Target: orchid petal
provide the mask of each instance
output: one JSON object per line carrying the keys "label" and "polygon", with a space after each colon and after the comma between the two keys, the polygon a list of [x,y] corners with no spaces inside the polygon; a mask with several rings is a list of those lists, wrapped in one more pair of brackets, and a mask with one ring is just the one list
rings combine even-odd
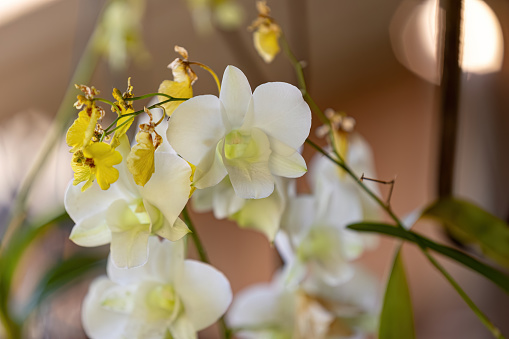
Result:
{"label": "orchid petal", "polygon": [[208,187],[203,189],[199,189],[194,192],[191,199],[192,203],[193,210],[199,213],[203,213],[211,211],[213,208],[213,203],[215,187]]}
{"label": "orchid petal", "polygon": [[263,327],[269,328],[275,325],[283,325],[275,323],[281,320],[278,313],[281,312],[280,300],[282,293],[282,289],[268,284],[259,284],[252,286],[247,289],[242,291],[237,294],[227,315],[227,321],[230,326],[236,328],[250,328],[250,327],[263,329]]}
{"label": "orchid petal", "polygon": [[214,188],[213,197],[213,209],[214,215],[216,219],[222,219],[227,217],[239,211],[243,207],[245,203],[245,199],[240,198],[236,195],[234,190],[228,177],[226,177]]}
{"label": "orchid petal", "polygon": [[179,218],[177,218],[172,226],[166,221],[160,229],[154,232],[159,236],[167,239],[171,241],[178,241],[186,235],[191,232],[187,225]]}
{"label": "orchid petal", "polygon": [[117,200],[108,208],[107,221],[108,225],[112,233],[111,240],[111,255],[114,263],[119,267],[134,267],[142,265],[147,261],[148,251],[149,225],[141,223],[138,218],[129,207],[125,200]]}
{"label": "orchid petal", "polygon": [[221,106],[220,100],[216,97],[211,95],[204,95],[195,97],[181,104],[174,112],[168,124],[167,136],[169,142],[178,154],[191,163],[195,165],[199,164],[208,153],[210,149],[214,149],[219,141],[225,134],[225,130],[220,106]]}
{"label": "orchid petal", "polygon": [[296,150],[292,155],[288,156],[282,156],[277,153],[273,152],[269,160],[269,167],[272,174],[279,176],[290,178],[297,178],[303,176],[307,171],[307,167],[304,159],[301,154]]}
{"label": "orchid petal", "polygon": [[211,325],[221,317],[226,311],[232,300],[232,293],[230,285],[226,277],[220,272],[212,266],[193,260],[186,260],[179,280],[175,284],[175,288],[178,292],[187,315],[195,328],[198,331]]}
{"label": "orchid petal", "polygon": [[111,240],[111,232],[106,222],[106,211],[102,211],[94,215],[76,223],[71,232],[70,239],[79,246],[88,247],[93,247],[108,244]]}
{"label": "orchid petal", "polygon": [[190,183],[191,169],[188,163],[184,160],[176,155],[168,153],[160,153],[156,152],[155,157],[156,167],[156,171],[144,187],[139,188],[142,197],[161,212],[170,225],[173,225],[178,216],[188,201],[190,190]]}
{"label": "orchid petal", "polygon": [[117,188],[115,184],[107,190],[103,190],[97,185],[93,185],[82,193],[81,188],[82,184],[75,186],[71,183],[68,185],[64,200],[66,210],[70,217],[76,222],[91,216],[93,214],[107,209],[109,205],[115,201],[124,197],[120,191]]}
{"label": "orchid petal", "polygon": [[205,188],[213,186],[217,184],[226,176],[227,172],[222,159],[221,154],[221,150],[223,146],[223,140],[221,140],[213,150],[212,148],[209,152],[196,167],[196,173],[195,171],[193,186],[199,189]]}
{"label": "orchid petal", "polygon": [[239,226],[242,227],[255,229],[260,231],[266,235],[270,242],[273,242],[280,225],[281,216],[283,212],[284,206],[275,190],[274,193],[268,197],[263,199],[251,199],[246,201],[242,209],[237,213],[232,216],[232,219],[236,220]]}
{"label": "orchid petal", "polygon": [[220,95],[219,99],[220,99],[224,107],[226,115],[231,125],[231,128],[239,128],[242,124],[246,113],[248,109],[249,102],[251,101],[252,93],[248,80],[241,70],[234,66],[227,66],[223,76]]}
{"label": "orchid petal", "polygon": [[286,83],[276,82],[259,85],[253,93],[254,111],[247,114],[242,128],[254,127],[262,129],[268,136],[276,139],[284,143],[295,150],[301,146],[309,134],[311,126],[311,112],[309,107],[303,98],[300,90],[294,86]]}
{"label": "orchid petal", "polygon": [[171,338],[178,339],[194,339],[198,338],[196,330],[193,325],[190,319],[184,314],[182,314],[170,325],[169,330],[171,334]]}
{"label": "orchid petal", "polygon": [[306,237],[308,232],[312,225],[315,218],[314,198],[310,195],[301,195],[294,198],[290,198],[283,218],[281,227],[289,234],[291,242],[299,242]]}
{"label": "orchid petal", "polygon": [[103,294],[111,288],[115,287],[115,284],[105,277],[101,277],[92,282],[88,293],[83,301],[82,316],[82,321],[83,327],[87,335],[93,339],[111,339],[122,338],[123,331],[128,320],[128,315],[109,311],[102,307],[101,303]]}
{"label": "orchid petal", "polygon": [[274,178],[269,169],[270,145],[268,138],[263,132],[258,129],[251,130],[251,145],[256,149],[252,157],[243,157],[228,159],[223,150],[223,161],[230,177],[231,182],[236,194],[240,197],[246,199],[258,199],[267,197],[274,191]]}
{"label": "orchid petal", "polygon": [[111,249],[111,253],[113,261],[120,268],[125,267],[130,268],[139,266],[146,263],[148,256],[147,244],[150,233],[146,229],[139,227],[130,231],[122,232],[112,232]]}

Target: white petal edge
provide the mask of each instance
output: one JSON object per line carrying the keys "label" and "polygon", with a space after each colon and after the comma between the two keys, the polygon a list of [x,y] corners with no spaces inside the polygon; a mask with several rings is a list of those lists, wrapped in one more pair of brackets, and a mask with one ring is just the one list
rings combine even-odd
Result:
{"label": "white petal edge", "polygon": [[170,144],[176,152],[189,162],[195,165],[199,164],[205,156],[210,150],[215,148],[220,139],[224,137],[225,131],[219,98],[211,95],[205,95],[192,98],[182,103],[173,113],[168,125],[167,138]]}
{"label": "white petal edge", "polygon": [[71,232],[70,239],[79,246],[88,247],[92,247],[104,245],[110,243],[111,239],[111,232],[106,222],[106,211],[102,211],[81,221],[76,223]]}
{"label": "white petal edge", "polygon": [[262,129],[269,136],[282,142],[296,150],[301,146],[309,135],[311,124],[311,112],[309,107],[303,98],[300,90],[296,87],[287,83],[277,82],[273,82],[259,85],[253,93],[253,98],[254,110],[247,115],[242,128],[248,129],[254,127]]}
{"label": "white petal edge", "polygon": [[296,178],[300,177],[306,173],[307,169],[305,161],[301,154],[299,152],[295,151],[292,155],[288,156],[283,156],[273,152],[269,160],[269,167],[272,174],[279,176],[290,178]]}
{"label": "white petal edge", "polygon": [[84,183],[74,186],[71,181],[67,188],[64,200],[65,209],[71,218],[76,222],[80,221],[108,208],[110,204],[116,200],[124,198],[124,196],[121,191],[117,188],[115,184],[111,185],[108,190],[103,190],[97,185],[93,185],[84,192],[81,191],[81,187],[85,184]]}
{"label": "white petal edge", "polygon": [[279,310],[286,305],[280,305],[281,299],[282,289],[272,284],[257,284],[239,292],[236,296],[228,313],[226,318],[228,325],[235,328],[252,327],[262,329],[264,325],[268,327],[285,319],[280,319],[280,314]]}
{"label": "white petal edge", "polygon": [[155,153],[155,172],[145,186],[140,188],[141,196],[162,213],[171,226],[172,226],[186,204],[189,198],[191,187],[190,177],[192,172],[191,168],[185,160],[174,154],[168,153]]}
{"label": "white petal edge", "polygon": [[196,167],[194,178],[193,186],[199,189],[202,189],[217,185],[227,175],[227,171],[223,163],[221,154],[223,146],[223,140],[220,140],[214,149],[209,150],[209,152]]}
{"label": "white petal edge", "polygon": [[175,288],[183,304],[187,316],[193,324],[196,330],[198,331],[211,325],[219,319],[226,311],[232,300],[232,293],[229,281],[220,271],[209,265],[193,260],[186,260],[181,275],[175,284]]}

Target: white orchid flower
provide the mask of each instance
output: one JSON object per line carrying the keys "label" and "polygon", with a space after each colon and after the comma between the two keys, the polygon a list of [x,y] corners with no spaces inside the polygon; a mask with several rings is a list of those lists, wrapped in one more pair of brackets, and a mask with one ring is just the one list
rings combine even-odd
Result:
{"label": "white orchid flower", "polygon": [[278,231],[286,203],[287,193],[288,179],[277,177],[275,179],[275,190],[269,197],[260,199],[243,199],[236,195],[232,185],[228,177],[225,177],[218,185],[211,187],[195,191],[192,196],[193,208],[198,212],[204,212],[213,211],[215,218],[220,219],[228,218],[237,222],[240,227],[258,230],[266,235],[269,241],[273,242]]}
{"label": "white orchid flower", "polygon": [[237,331],[237,336],[242,339],[292,339],[295,323],[296,300],[294,295],[295,291],[286,288],[281,274],[276,274],[271,282],[252,285],[246,289],[239,292],[235,297],[226,317],[227,322],[229,326]]}
{"label": "white orchid flower", "polygon": [[[321,154],[317,154],[314,158],[311,163],[309,176],[311,185],[314,192],[320,192],[328,195],[331,190],[348,193],[349,199],[357,201],[362,206],[363,220],[377,221],[380,220],[380,209],[376,202],[361,189],[356,182],[334,163]],[[353,171],[360,176],[364,174],[365,177],[372,178],[377,178],[374,163],[372,151],[369,145],[363,137],[359,133],[348,134],[348,148],[345,160]],[[363,182],[375,193],[379,193],[378,184],[367,180]]]}
{"label": "white orchid flower", "polygon": [[111,243],[111,255],[114,263],[120,267],[135,267],[146,263],[148,252],[147,243],[150,235],[155,234],[173,241],[180,239],[190,231],[187,227],[178,217],[188,200],[190,192],[190,177],[192,171],[188,163],[176,154],[167,143],[155,152],[155,172],[149,181],[144,187],[136,185],[131,174],[127,169],[125,162],[129,153],[129,142],[125,136],[117,150],[122,154],[123,162],[117,167],[120,173],[119,180],[104,192],[95,184],[83,193],[80,186],[69,185],[65,196],[65,206],[67,211],[76,224],[71,232],[70,239],[78,245],[88,247],[98,246]]}
{"label": "white orchid flower", "polygon": [[335,286],[325,285],[321,280],[308,280],[305,285],[295,289],[289,288],[280,275],[275,277],[272,282],[254,285],[237,294],[227,315],[227,320],[230,326],[238,331],[238,337],[242,339],[302,339],[306,338],[321,339],[360,339],[365,338],[376,329],[376,315],[379,303],[378,296],[378,285],[372,275],[359,267],[354,266],[352,278],[345,283]]}
{"label": "white orchid flower", "polygon": [[99,277],[93,282],[83,303],[82,316],[83,327],[88,336],[93,339],[156,338],[190,339],[197,338],[197,332],[213,324],[225,313],[232,300],[232,293],[230,285],[226,277],[212,266],[193,260],[184,260],[184,241],[170,242],[164,239],[161,243],[157,237],[152,236],[149,240],[150,255],[147,263],[140,267],[129,269],[122,269],[114,265],[110,257],[107,268],[108,277]]}
{"label": "white orchid flower", "polygon": [[193,185],[199,189],[216,185],[228,174],[236,194],[243,199],[256,199],[268,197],[274,190],[274,177],[279,176],[293,178],[302,176],[306,171],[305,161],[297,150],[303,144],[309,133],[311,122],[311,113],[299,90],[290,84],[277,82],[262,84],[252,93],[248,80],[240,70],[233,66],[228,66],[224,74],[219,98],[211,95],[196,96],[179,105],[171,117],[167,134],[169,141],[179,155],[197,167]]}
{"label": "white orchid flower", "polygon": [[[362,220],[362,210],[360,205],[357,201],[349,199],[352,191],[342,191],[330,190],[326,192],[312,195],[302,195],[290,198],[282,221],[281,228],[284,232],[278,233],[275,241],[278,250],[287,266],[287,282],[291,285],[297,284],[309,276],[318,276],[329,284],[336,285],[347,280],[351,277],[352,271],[350,262],[360,256],[364,250],[364,244],[362,236],[345,228],[350,223]],[[345,188],[352,190],[351,186]]]}

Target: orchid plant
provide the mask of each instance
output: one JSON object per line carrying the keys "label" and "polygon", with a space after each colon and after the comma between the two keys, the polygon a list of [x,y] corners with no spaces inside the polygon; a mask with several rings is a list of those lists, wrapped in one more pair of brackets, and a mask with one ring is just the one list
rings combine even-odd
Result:
{"label": "orchid plant", "polygon": [[[81,111],[67,130],[66,141],[70,148],[74,178],[68,186],[65,198],[65,210],[74,223],[69,237],[77,246],[90,247],[110,244],[106,276],[97,277],[91,284],[82,305],[82,325],[89,338],[138,338],[187,339],[198,338],[198,331],[219,322],[223,338],[366,338],[378,331],[379,338],[414,338],[412,312],[404,269],[398,249],[383,301],[379,292],[380,285],[368,270],[354,260],[377,246],[376,232],[416,244],[433,266],[439,270],[496,338],[504,338],[500,332],[429,252],[438,252],[481,274],[509,293],[509,277],[466,253],[437,243],[411,230],[412,222],[404,222],[391,210],[390,199],[381,199],[379,184],[395,184],[377,179],[369,144],[355,130],[355,119],[331,109],[322,111],[307,91],[301,63],[297,60],[265,1],[257,1],[258,16],[251,26],[254,47],[265,62],[271,62],[283,49],[299,78],[298,86],[281,82],[264,83],[253,90],[241,69],[231,65],[225,68],[221,83],[215,72],[203,63],[190,61],[186,48],[174,46],[179,56],[169,65],[174,79],[162,81],[157,92],[136,96],[129,77],[126,91],[113,90],[113,101],[102,97],[95,87],[79,84],[75,86],[82,92],[74,106]],[[272,282],[250,287],[234,297],[227,277],[212,266],[188,211],[190,200],[196,212],[212,211],[216,218],[233,220],[241,227],[260,231],[279,253],[282,263]],[[492,245],[493,238],[480,238],[478,224],[486,222],[491,234],[509,239],[504,224],[479,208],[463,201],[446,198],[425,208],[419,217],[434,217],[447,224],[468,240],[489,249],[486,254],[502,262],[509,261],[508,251]],[[2,247],[0,278],[0,314],[8,337],[22,337],[22,325],[13,316],[8,303],[13,274],[20,254],[31,242],[21,237],[22,228],[12,222],[10,233],[20,247]],[[217,83],[219,95],[195,95],[193,85],[197,79],[194,66],[205,69]],[[138,26],[134,24],[122,28],[100,25],[112,36],[121,37]],[[324,147],[310,140],[312,114],[324,123],[315,131]],[[201,262],[186,258],[188,241],[195,243]],[[309,166],[301,153],[305,143],[317,152]],[[105,128],[100,124],[106,115],[105,103],[115,115],[114,121]],[[296,179],[303,176],[309,180],[309,191],[297,190]],[[128,138],[129,130],[136,120],[140,123],[133,141]],[[153,97],[152,105],[136,109],[137,101]],[[70,271],[61,272],[57,269],[49,278],[57,281]],[[103,53],[116,53],[100,40]],[[125,55],[109,55],[110,60],[126,60]],[[382,212],[392,220],[394,224],[383,223]],[[222,2],[213,2],[215,10],[221,10]],[[75,263],[69,260],[69,270],[76,269]],[[41,226],[36,232],[51,226],[51,222]],[[463,214],[474,216],[470,219],[456,217]],[[110,8],[105,15],[111,17],[115,10]],[[193,9],[202,8],[196,3],[190,2]]]}

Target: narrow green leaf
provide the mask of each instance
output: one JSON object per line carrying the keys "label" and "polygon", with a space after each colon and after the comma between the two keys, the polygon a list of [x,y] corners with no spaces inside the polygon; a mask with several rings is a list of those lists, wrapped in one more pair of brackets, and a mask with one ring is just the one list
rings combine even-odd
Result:
{"label": "narrow green leaf", "polygon": [[398,238],[415,243],[419,241],[421,245],[445,256],[473,270],[487,278],[497,285],[509,295],[509,276],[483,263],[471,256],[465,253],[453,248],[439,244],[415,232],[402,229],[391,225],[380,223],[358,223],[347,226],[351,229],[362,232],[374,232]]}
{"label": "narrow green leaf", "polygon": [[410,295],[407,283],[404,266],[401,257],[401,251],[398,249],[394,262],[389,280],[388,281],[384,299],[384,302],[380,318],[379,339],[394,339],[398,338],[405,339],[411,339],[415,338],[415,334],[413,318],[413,313]]}
{"label": "narrow green leaf", "polygon": [[106,264],[106,260],[103,256],[97,255],[91,255],[77,254],[73,256],[57,263],[50,269],[46,273],[39,282],[29,302],[26,306],[23,315],[27,316],[48,297],[62,288],[68,286],[68,284],[84,276],[94,270],[104,268]]}
{"label": "narrow green leaf", "polygon": [[496,261],[500,264],[509,267],[509,226],[505,222],[476,205],[466,201],[452,198],[445,198],[439,200],[424,211],[423,217],[430,217],[440,221],[448,228],[450,232],[460,240],[466,243],[479,245],[484,254]]}

